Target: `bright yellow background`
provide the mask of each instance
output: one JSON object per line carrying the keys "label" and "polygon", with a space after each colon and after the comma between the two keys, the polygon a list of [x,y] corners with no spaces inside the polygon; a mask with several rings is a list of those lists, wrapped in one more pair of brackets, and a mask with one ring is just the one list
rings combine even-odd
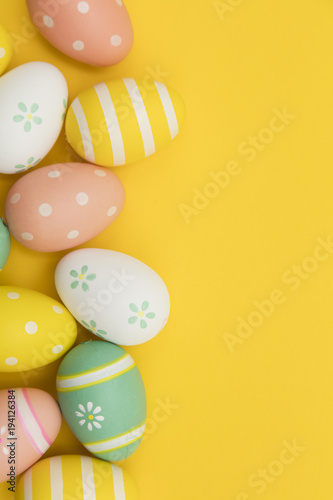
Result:
{"label": "bright yellow background", "polygon": [[[118,67],[104,69],[88,68],[61,55],[38,35],[31,35],[24,0],[1,1],[1,21],[19,38],[11,68],[28,61],[45,60],[58,66],[68,80],[71,100],[82,90],[100,81],[124,76],[143,77],[159,65],[163,81],[179,90],[185,99],[188,113],[186,127],[173,143],[144,162],[115,170],[126,187],[127,201],[122,215],[108,230],[84,246],[104,247],[127,253],[147,263],[161,275],[169,288],[173,310],[164,332],[148,344],[128,349],[138,363],[145,382],[148,397],[149,435],[136,453],[123,464],[137,480],[143,500],[252,500],[260,497],[266,500],[330,500],[333,496],[332,465],[333,451],[333,333],[333,255],[294,291],[283,280],[284,273],[313,254],[319,237],[333,236],[333,64],[333,3],[328,0],[242,0],[224,0],[228,10],[214,8],[213,1],[171,0],[126,0],[135,30],[135,44],[129,56]],[[10,259],[1,276],[1,283],[29,287],[57,298],[52,271],[63,254],[36,254],[13,241]],[[237,316],[247,317],[254,308],[253,301],[266,299],[278,287],[287,300],[231,354],[224,339],[224,332],[235,333]],[[220,171],[231,160],[238,161],[243,171],[186,225],[178,205],[192,204],[193,189],[203,190],[209,180],[209,170]],[[277,107],[297,116],[252,162],[238,152],[239,145],[268,125]],[[261,496],[247,482],[249,477],[278,459],[286,440],[306,449],[268,484]],[[20,385],[39,387],[55,395],[54,381],[58,363],[29,374],[0,376],[0,387]],[[65,424],[57,440],[47,455],[83,451]],[[40,166],[76,159],[62,135],[57,144]],[[18,176],[1,176],[1,213],[7,191]],[[174,407],[168,415],[158,407],[169,398]],[[79,340],[92,337],[81,329]]]}

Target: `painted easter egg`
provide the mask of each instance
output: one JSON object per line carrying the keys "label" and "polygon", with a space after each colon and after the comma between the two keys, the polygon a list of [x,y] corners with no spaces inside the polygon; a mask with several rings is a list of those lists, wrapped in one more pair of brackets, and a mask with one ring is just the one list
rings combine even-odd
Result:
{"label": "painted easter egg", "polygon": [[61,72],[54,66],[45,62],[29,62],[10,71],[0,78],[0,173],[12,174],[21,172],[38,164],[51,149],[59,136],[65,116],[68,94],[67,84]]}
{"label": "painted easter egg", "polygon": [[87,450],[97,457],[107,461],[117,461],[125,459],[137,449],[142,439],[145,427],[146,413],[146,398],[144,385],[139,371],[132,357],[117,345],[100,341],[90,341],[81,344],[70,351],[63,360],[58,371],[56,382],[58,398],[64,418],[74,434]]}
{"label": "painted easter egg", "polygon": [[40,461],[25,473],[18,482],[15,500],[139,500],[138,488],[132,476],[126,471],[118,466],[92,457],[76,455],[64,455],[44,459]]}
{"label": "painted easter egg", "polygon": [[11,233],[20,243],[31,249],[42,252],[51,252],[63,250],[79,245],[96,236],[110,225],[118,216],[122,210],[125,200],[125,193],[122,183],[116,175],[107,169],[101,168],[94,165],[77,163],[65,163],[52,165],[35,170],[20,178],[12,187],[7,196],[5,208],[7,222]]}
{"label": "painted easter egg", "polygon": [[66,353],[73,344],[77,335],[77,326],[74,319],[62,304],[50,297],[35,291],[15,286],[0,286],[0,305],[2,330],[3,334],[0,339],[0,372],[19,372],[41,367],[54,361]]}
{"label": "painted easter egg", "polygon": [[0,271],[2,270],[5,265],[7,261],[9,256],[11,243],[8,228],[3,219],[0,216]]}
{"label": "painted easter egg", "polygon": [[59,261],[55,274],[55,282],[58,293],[65,305],[82,325],[96,335],[111,342],[122,345],[136,345],[150,340],[160,332],[167,322],[170,310],[170,299],[166,286],[158,274],[149,267],[133,257],[114,251],[103,249],[79,249],[68,254]]}
{"label": "painted easter egg", "polygon": [[0,391],[0,482],[11,480],[6,474],[11,474],[15,483],[15,477],[31,467],[50,447],[59,433],[62,421],[61,413],[58,405],[52,396],[41,390],[33,388],[14,388]]}
{"label": "painted easter egg", "polygon": [[12,41],[10,35],[8,31],[4,26],[0,24],[0,75],[2,75],[6,69],[9,64],[12,57]]}
{"label": "painted easter egg", "polygon": [[83,1],[75,0],[57,1],[51,6],[49,0],[27,0],[28,9],[33,22],[43,36],[55,47],[67,55],[79,61],[96,66],[111,66],[123,60],[131,49],[133,42],[133,31],[129,15],[122,0],[91,0]]}
{"label": "painted easter egg", "polygon": [[144,159],[169,142],[177,135],[185,117],[185,106],[183,100],[177,92],[162,83],[151,81],[137,81],[131,78],[124,79],[101,83],[80,93],[71,104],[65,122],[66,135],[72,147],[80,156],[93,163],[108,167],[122,165],[135,162]]}

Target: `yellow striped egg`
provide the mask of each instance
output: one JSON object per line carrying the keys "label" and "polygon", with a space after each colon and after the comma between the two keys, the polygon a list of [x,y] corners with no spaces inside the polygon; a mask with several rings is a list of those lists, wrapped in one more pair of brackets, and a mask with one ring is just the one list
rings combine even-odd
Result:
{"label": "yellow striped egg", "polygon": [[12,487],[6,483],[8,482],[2,482],[4,483],[0,483],[0,496],[1,500],[15,500],[15,492],[14,494],[15,488],[11,489],[8,489]]}
{"label": "yellow striped egg", "polygon": [[18,482],[15,500],[138,500],[139,496],[137,486],[131,475],[121,468],[117,466],[95,458],[77,455],[64,455],[41,460],[26,472]]}
{"label": "yellow striped egg", "polygon": [[169,142],[178,134],[179,130],[185,119],[185,106],[183,100],[177,92],[164,84],[159,82],[144,80],[140,82],[129,77],[104,83],[100,83],[80,93],[73,101],[68,112],[65,125],[67,138],[75,151],[83,158],[92,163],[108,167],[118,166],[135,162],[144,159]]}

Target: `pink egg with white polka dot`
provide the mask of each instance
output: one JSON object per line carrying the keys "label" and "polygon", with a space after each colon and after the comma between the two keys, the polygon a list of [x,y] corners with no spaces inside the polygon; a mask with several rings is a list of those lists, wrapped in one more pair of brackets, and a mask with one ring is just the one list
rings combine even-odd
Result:
{"label": "pink egg with white polka dot", "polygon": [[12,187],[7,196],[5,208],[6,218],[9,229],[14,238],[28,248],[42,252],[54,252],[68,249],[86,242],[98,235],[110,225],[118,216],[123,208],[125,200],[125,192],[122,184],[117,175],[105,168],[90,164],[76,163],[63,163],[44,167],[31,172],[20,178]]}
{"label": "pink egg with white polka dot", "polygon": [[27,0],[27,5],[32,21],[39,31],[52,45],[65,54],[81,62],[96,66],[111,66],[123,60],[131,49],[133,42],[133,31],[130,17],[122,0]]}
{"label": "pink egg with white polka dot", "polygon": [[[14,485],[16,476],[25,471],[44,455],[55,440],[60,430],[62,421],[61,413],[58,404],[52,396],[41,390],[33,388],[16,388],[0,390],[0,483],[12,479],[6,475],[12,473]],[[13,485],[8,483],[8,487]]]}

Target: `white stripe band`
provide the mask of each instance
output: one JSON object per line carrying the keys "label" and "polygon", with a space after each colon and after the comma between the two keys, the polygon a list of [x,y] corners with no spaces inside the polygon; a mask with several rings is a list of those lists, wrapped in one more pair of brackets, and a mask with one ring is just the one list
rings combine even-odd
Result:
{"label": "white stripe band", "polygon": [[173,104],[168,91],[167,87],[162,83],[158,82],[154,82],[162,103],[167,120],[172,140],[179,132],[179,128],[177,119]]}
{"label": "white stripe band", "polygon": [[123,472],[121,468],[117,466],[113,465],[110,466],[112,466],[113,478],[114,488],[115,500],[126,500],[125,491]]}
{"label": "white stripe band", "polygon": [[115,375],[120,372],[135,365],[134,361],[131,356],[127,354],[124,358],[108,366],[96,371],[75,377],[64,379],[57,379],[56,385],[58,389],[67,389],[89,384],[92,383],[96,383],[100,380]]}
{"label": "white stripe band", "polygon": [[54,457],[50,458],[50,470],[51,492],[51,500],[63,500],[63,487],[62,464],[62,460],[60,456],[58,457]]}
{"label": "white stripe band", "polygon": [[94,476],[92,458],[84,456],[81,456],[82,483],[83,487],[83,500],[96,500],[96,494],[95,489]]}
{"label": "white stripe band", "polygon": [[155,145],[152,131],[148,115],[139,89],[134,79],[128,78],[124,78],[123,81],[129,94],[136,116],[139,126],[143,141],[145,154],[146,157],[154,153],[155,151]]}
{"label": "white stripe band", "polygon": [[30,442],[31,438],[35,444],[38,448],[42,454],[46,452],[50,446],[44,437],[41,429],[30,409],[27,403],[23,394],[22,389],[16,389],[15,393],[16,397],[16,402],[19,413],[26,427],[28,434],[28,438]]}
{"label": "white stripe band", "polygon": [[30,467],[24,474],[24,500],[31,500],[33,499],[32,492],[32,470]]}
{"label": "white stripe band", "polygon": [[72,108],[77,121],[81,136],[84,150],[85,159],[93,163],[95,160],[94,150],[92,140],[90,133],[89,128],[84,111],[78,98],[76,98],[71,105]]}
{"label": "white stripe band", "polygon": [[108,441],[91,445],[87,443],[82,444],[92,453],[107,451],[112,451],[112,450],[128,444],[129,443],[140,438],[143,434],[145,429],[145,423],[142,426],[122,436],[108,440]]}
{"label": "white stripe band", "polygon": [[120,128],[118,119],[112,99],[109,90],[105,83],[100,83],[94,86],[96,92],[102,108],[111,143],[112,150],[113,154],[113,162],[114,166],[124,165],[125,161],[125,153],[123,140]]}

